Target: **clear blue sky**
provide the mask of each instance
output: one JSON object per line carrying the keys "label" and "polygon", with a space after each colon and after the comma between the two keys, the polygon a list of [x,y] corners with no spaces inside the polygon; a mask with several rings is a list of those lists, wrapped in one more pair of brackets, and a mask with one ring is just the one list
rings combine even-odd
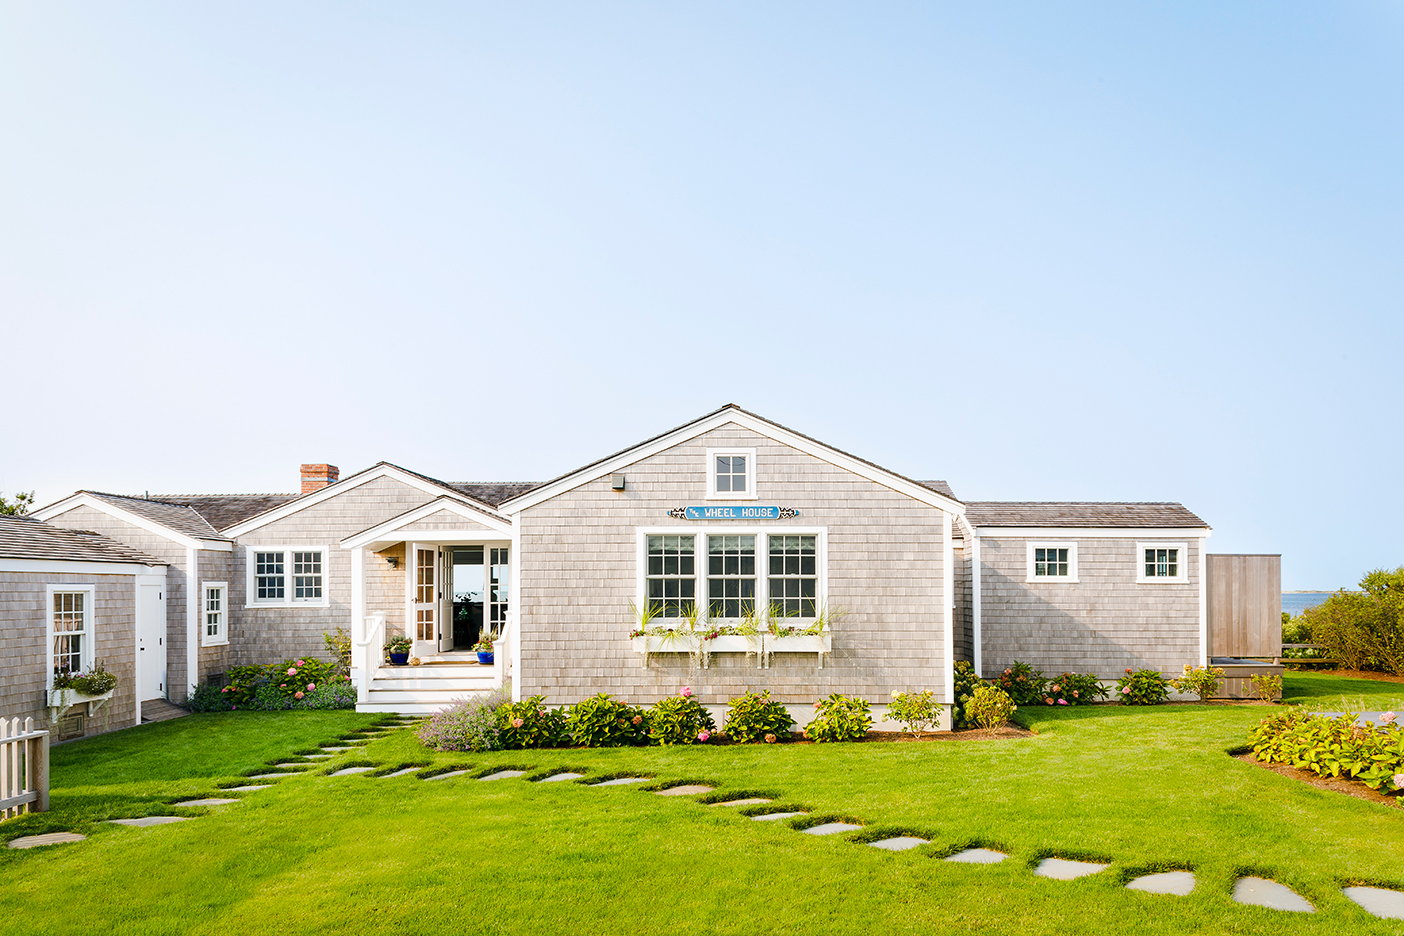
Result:
{"label": "clear blue sky", "polygon": [[1404,565],[1400,487],[1404,269],[1404,11],[1393,4],[560,4],[0,3],[0,389],[10,408],[0,447],[0,490],[37,489],[42,503],[79,488],[170,493],[293,490],[299,462],[330,461],[350,472],[383,458],[447,480],[545,479],[731,401],[908,475],[948,479],[963,499],[1180,500],[1212,524],[1214,552],[1283,552],[1286,589],[1349,586],[1369,567]]}

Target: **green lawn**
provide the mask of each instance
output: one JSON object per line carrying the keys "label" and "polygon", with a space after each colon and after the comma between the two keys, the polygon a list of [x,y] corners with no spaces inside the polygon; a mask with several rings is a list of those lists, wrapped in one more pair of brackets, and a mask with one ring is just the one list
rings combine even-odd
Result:
{"label": "green lawn", "polygon": [[[184,811],[199,820],[143,830],[104,824],[108,817],[169,813],[172,800],[211,793],[262,765],[377,720],[348,713],[236,713],[196,716],[55,748],[53,811],[0,825],[0,839],[62,827],[88,833],[89,842],[27,851],[0,850],[0,915],[6,933],[548,933],[1227,933],[1398,933],[1399,923],[1371,918],[1339,893],[1340,882],[1361,879],[1404,885],[1404,810],[1312,788],[1226,756],[1264,710],[1241,706],[1105,707],[1023,712],[1038,736],[1014,741],[506,752],[488,755],[432,755],[403,730],[332,762],[470,764],[475,772],[498,766],[643,774],[661,781],[704,780],[727,792],[754,792],[866,825],[859,837],[909,830],[933,841],[914,852],[886,853],[840,837],[803,836],[783,823],[752,822],[732,808],[652,795],[638,788],[591,789],[569,782],[328,778],[321,766],[224,807]],[[1404,686],[1308,674],[1288,674],[1288,699],[1330,708],[1344,696],[1367,707],[1401,707]],[[1311,917],[1240,906],[1227,898],[1235,875],[1250,868],[1287,883],[1318,906]],[[1200,885],[1189,898],[1148,895],[1123,889],[1128,874],[1170,866],[1194,868]],[[1111,860],[1110,870],[1072,883],[1034,878],[1029,867],[1048,853]],[[1013,858],[995,866],[958,865],[937,860],[956,847],[977,843],[1002,848]]]}

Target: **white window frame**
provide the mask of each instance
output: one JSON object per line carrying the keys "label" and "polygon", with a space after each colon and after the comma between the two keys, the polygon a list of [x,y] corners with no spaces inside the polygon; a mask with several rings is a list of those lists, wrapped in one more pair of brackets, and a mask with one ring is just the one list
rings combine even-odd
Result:
{"label": "white window frame", "polygon": [[[809,527],[762,525],[758,526],[740,523],[733,525],[699,525],[687,527],[637,527],[636,562],[636,607],[643,608],[647,601],[647,584],[648,536],[653,535],[692,535],[696,537],[694,571],[696,600],[702,603],[705,612],[707,576],[707,537],[725,535],[753,535],[757,537],[756,607],[759,612],[769,609],[768,540],[769,535],[812,535],[816,537],[816,611],[827,608],[828,563],[827,527]],[[677,621],[681,619],[669,618],[662,621]],[[811,620],[796,617],[795,621]]]}
{"label": "white window frame", "polygon": [[96,617],[95,584],[48,584],[46,588],[45,616],[46,624],[46,665],[45,670],[46,688],[52,691],[55,659],[54,650],[55,631],[54,626],[54,598],[56,594],[79,593],[84,595],[84,638],[80,655],[80,671],[89,672],[95,663]]}
{"label": "white window frame", "polygon": [[[228,627],[229,594],[227,582],[202,582],[200,596],[201,647],[220,646],[229,644]],[[218,633],[213,637],[208,634],[209,622],[208,594],[209,590],[218,590],[220,594],[220,604],[218,626]]]}
{"label": "white window frame", "polygon": [[[759,496],[757,489],[756,448],[707,448],[706,454],[707,489],[706,500],[757,500]],[[715,458],[728,456],[744,456],[747,460],[747,491],[739,493],[733,492],[718,492],[716,485]]]}
{"label": "white window frame", "polygon": [[[327,545],[250,545],[245,547],[245,608],[288,608],[329,607],[329,590],[331,550]],[[321,597],[312,599],[297,599],[293,597],[294,589],[293,552],[317,552],[321,554]],[[257,580],[255,559],[257,553],[283,553],[284,599],[257,599]],[[200,600],[203,606],[203,592]]]}
{"label": "white window frame", "polygon": [[[1031,540],[1026,543],[1026,582],[1030,584],[1051,583],[1063,584],[1078,583],[1079,578],[1077,541],[1037,541]],[[1068,549],[1068,576],[1035,576],[1035,549],[1056,549]]]}
{"label": "white window frame", "polygon": [[[1187,543],[1175,541],[1143,541],[1136,544],[1136,583],[1141,584],[1185,584],[1189,583],[1188,568],[1189,552]],[[1174,576],[1146,576],[1144,554],[1146,549],[1179,549],[1178,574]]]}

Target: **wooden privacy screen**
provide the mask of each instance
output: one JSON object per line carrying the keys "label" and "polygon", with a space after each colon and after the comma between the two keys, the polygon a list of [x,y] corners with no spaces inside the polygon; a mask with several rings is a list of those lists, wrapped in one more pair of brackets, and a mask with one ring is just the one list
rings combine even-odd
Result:
{"label": "wooden privacy screen", "polygon": [[1210,656],[1277,658],[1281,652],[1281,555],[1248,555],[1208,554],[1207,559],[1208,583],[1207,601]]}

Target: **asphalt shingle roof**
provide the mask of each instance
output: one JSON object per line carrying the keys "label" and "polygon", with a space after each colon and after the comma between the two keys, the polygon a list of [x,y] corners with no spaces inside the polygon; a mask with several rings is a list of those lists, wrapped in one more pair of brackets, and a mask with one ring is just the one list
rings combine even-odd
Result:
{"label": "asphalt shingle roof", "polygon": [[233,494],[229,495],[159,495],[152,498],[170,504],[186,506],[193,510],[215,530],[222,531],[255,516],[299,498],[301,494]]}
{"label": "asphalt shingle roof", "polygon": [[119,542],[91,531],[77,531],[58,527],[30,517],[0,515],[0,557],[8,558],[122,563],[137,563],[163,566],[167,563]]}
{"label": "asphalt shingle roof", "polygon": [[145,519],[187,536],[203,539],[223,539],[212,525],[190,506],[156,498],[126,496],[94,491],[83,492]]}
{"label": "asphalt shingle roof", "polygon": [[1157,502],[1124,503],[1070,502],[969,502],[966,506],[966,519],[975,527],[1059,527],[1196,528],[1209,526],[1204,521],[1178,503]]}
{"label": "asphalt shingle roof", "polygon": [[541,482],[449,482],[448,486],[495,508],[499,506],[507,500],[525,493],[539,486]]}

